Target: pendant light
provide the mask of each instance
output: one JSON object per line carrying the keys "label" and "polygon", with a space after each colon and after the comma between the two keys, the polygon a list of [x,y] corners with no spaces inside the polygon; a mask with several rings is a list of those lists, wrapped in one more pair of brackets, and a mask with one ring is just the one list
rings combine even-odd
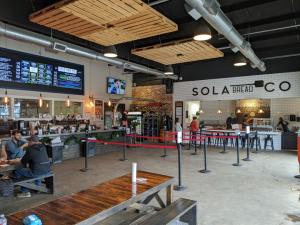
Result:
{"label": "pendant light", "polygon": [[168,65],[166,66],[165,66],[164,70],[164,74],[167,75],[174,75],[174,70],[172,66],[173,65]]}
{"label": "pendant light", "polygon": [[220,105],[220,101],[218,101],[219,103],[219,107],[217,112],[218,114],[222,114],[222,111]]}
{"label": "pendant light", "polygon": [[108,105],[110,108],[112,104],[110,100],[108,101]]}
{"label": "pendant light", "polygon": [[242,112],[240,108],[240,100],[238,100],[238,107],[236,112],[237,114],[241,114]]}
{"label": "pendant light", "polygon": [[42,108],[43,104],[43,100],[41,92],[40,94],[39,103],[39,107]]}
{"label": "pendant light", "polygon": [[104,56],[110,58],[116,58],[118,55],[117,51],[115,46],[108,46],[104,48]]}
{"label": "pendant light", "polygon": [[233,64],[235,67],[239,67],[246,66],[247,64],[247,60],[241,53],[237,53],[234,58],[234,60]]}
{"label": "pendant light", "polygon": [[9,100],[8,96],[7,95],[7,90],[5,91],[4,102],[6,104],[8,104]]}
{"label": "pendant light", "polygon": [[89,96],[89,105],[92,107],[94,107],[94,97],[93,96]]}
{"label": "pendant light", "polygon": [[263,101],[261,98],[259,101],[259,108],[258,112],[259,114],[263,114],[264,113],[263,106],[262,107],[263,103]]}
{"label": "pendant light", "polygon": [[66,104],[68,108],[69,107],[70,107],[71,104],[69,96],[67,96]]}
{"label": "pendant light", "polygon": [[202,21],[197,27],[194,31],[194,35],[193,39],[197,41],[206,41],[211,39],[212,37],[211,31],[210,29],[204,21]]}

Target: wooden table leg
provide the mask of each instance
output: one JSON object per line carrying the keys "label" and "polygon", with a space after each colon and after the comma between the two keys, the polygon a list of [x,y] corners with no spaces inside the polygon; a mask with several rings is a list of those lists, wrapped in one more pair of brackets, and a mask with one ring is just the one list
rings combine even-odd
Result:
{"label": "wooden table leg", "polygon": [[167,206],[171,204],[173,200],[173,191],[172,193],[173,189],[173,185],[169,185],[166,189],[166,204]]}

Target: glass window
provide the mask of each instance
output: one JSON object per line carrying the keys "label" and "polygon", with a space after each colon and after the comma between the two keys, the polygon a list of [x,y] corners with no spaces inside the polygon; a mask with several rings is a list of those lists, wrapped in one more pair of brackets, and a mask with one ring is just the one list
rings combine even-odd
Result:
{"label": "glass window", "polygon": [[10,116],[10,105],[11,99],[9,98],[8,97],[7,102],[5,102],[4,97],[2,98],[0,98],[0,118],[6,118]]}
{"label": "glass window", "polygon": [[14,117],[17,118],[34,118],[45,117],[42,115],[47,114],[51,114],[51,101],[49,100],[43,100],[43,103],[41,107],[39,105],[39,101],[36,99],[22,99],[16,98],[14,102]]}
{"label": "glass window", "polygon": [[67,106],[65,101],[55,101],[54,104],[54,115],[74,115],[72,114],[78,115],[82,115],[83,113],[83,103],[81,102],[70,102],[70,106],[69,107]]}

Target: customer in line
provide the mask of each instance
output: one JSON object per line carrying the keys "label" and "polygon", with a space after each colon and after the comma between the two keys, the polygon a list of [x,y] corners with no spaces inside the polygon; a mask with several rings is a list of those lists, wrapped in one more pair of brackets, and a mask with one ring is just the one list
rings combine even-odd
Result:
{"label": "customer in line", "polygon": [[[16,178],[32,178],[41,176],[49,173],[51,169],[50,167],[50,163],[45,146],[40,142],[37,136],[34,135],[30,137],[28,146],[29,146],[25,154],[21,159],[17,160],[13,160],[9,161],[9,163],[14,164],[22,164],[23,168],[19,169],[18,168],[15,172]],[[21,193],[20,193],[16,196],[22,198],[27,197],[31,197],[31,192],[27,189],[22,187],[21,189]],[[36,181],[36,185],[41,185],[41,181],[40,180]],[[29,167],[26,166],[29,165]]]}
{"label": "customer in line", "polygon": [[28,145],[29,144],[25,142],[27,141],[22,140],[22,138],[21,134],[19,130],[14,130],[13,132],[12,130],[12,135],[11,140],[7,141],[6,143],[2,145],[2,152],[5,151],[6,151],[7,157],[8,160],[19,159],[23,157],[24,155],[24,147],[25,149]]}
{"label": "customer in line", "polygon": [[179,118],[176,118],[175,121],[175,131],[178,132],[182,131],[182,127],[180,121],[179,123]]}
{"label": "customer in line", "polygon": [[[196,135],[199,129],[199,122],[197,121],[197,117],[194,116],[192,121],[190,125],[190,131],[192,135],[191,137],[192,139],[196,139]],[[196,141],[191,141],[193,142],[191,143],[196,145]]]}

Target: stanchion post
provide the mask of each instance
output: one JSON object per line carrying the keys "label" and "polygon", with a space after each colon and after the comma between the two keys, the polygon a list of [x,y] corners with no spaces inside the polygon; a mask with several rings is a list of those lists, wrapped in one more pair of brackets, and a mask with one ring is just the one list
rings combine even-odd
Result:
{"label": "stanchion post", "polygon": [[125,128],[124,132],[123,143],[123,158],[120,159],[120,161],[128,161],[127,157],[126,159],[126,155],[127,141],[127,132]]}
{"label": "stanchion post", "polygon": [[182,154],[181,156],[182,150],[181,144],[182,142],[182,131],[177,133],[176,142],[178,153],[178,185],[174,186],[174,190],[178,191],[182,191],[186,189],[186,187],[182,185],[182,179],[181,175],[182,169]]}
{"label": "stanchion post", "polygon": [[81,172],[87,172],[89,170],[88,167],[88,156],[89,146],[89,142],[88,138],[86,138],[85,143],[85,165],[83,169],[80,169]]}
{"label": "stanchion post", "polygon": [[[227,139],[223,138],[223,151],[219,152],[222,153],[227,153],[226,150],[226,140]],[[224,134],[224,136],[225,136],[225,135]]]}
{"label": "stanchion post", "polygon": [[240,134],[238,134],[236,140],[236,148],[237,158],[237,162],[231,165],[236,166],[241,166],[240,162],[239,153],[239,140]]}
{"label": "stanchion post", "polygon": [[201,173],[208,173],[211,171],[207,169],[207,149],[206,138],[204,138],[204,145],[203,143],[204,149],[204,169],[199,171]]}
{"label": "stanchion post", "polygon": [[164,151],[163,155],[160,156],[164,158],[168,156],[167,154],[166,143],[166,131],[165,128],[163,133],[164,147]]}
{"label": "stanchion post", "polygon": [[243,159],[243,161],[251,161],[250,157],[249,142],[249,132],[246,132],[246,136],[247,146],[247,154],[246,158]]}
{"label": "stanchion post", "polygon": [[195,133],[192,133],[192,140],[194,140],[194,153],[191,153],[191,155],[198,155],[197,150],[197,132],[193,132]]}

